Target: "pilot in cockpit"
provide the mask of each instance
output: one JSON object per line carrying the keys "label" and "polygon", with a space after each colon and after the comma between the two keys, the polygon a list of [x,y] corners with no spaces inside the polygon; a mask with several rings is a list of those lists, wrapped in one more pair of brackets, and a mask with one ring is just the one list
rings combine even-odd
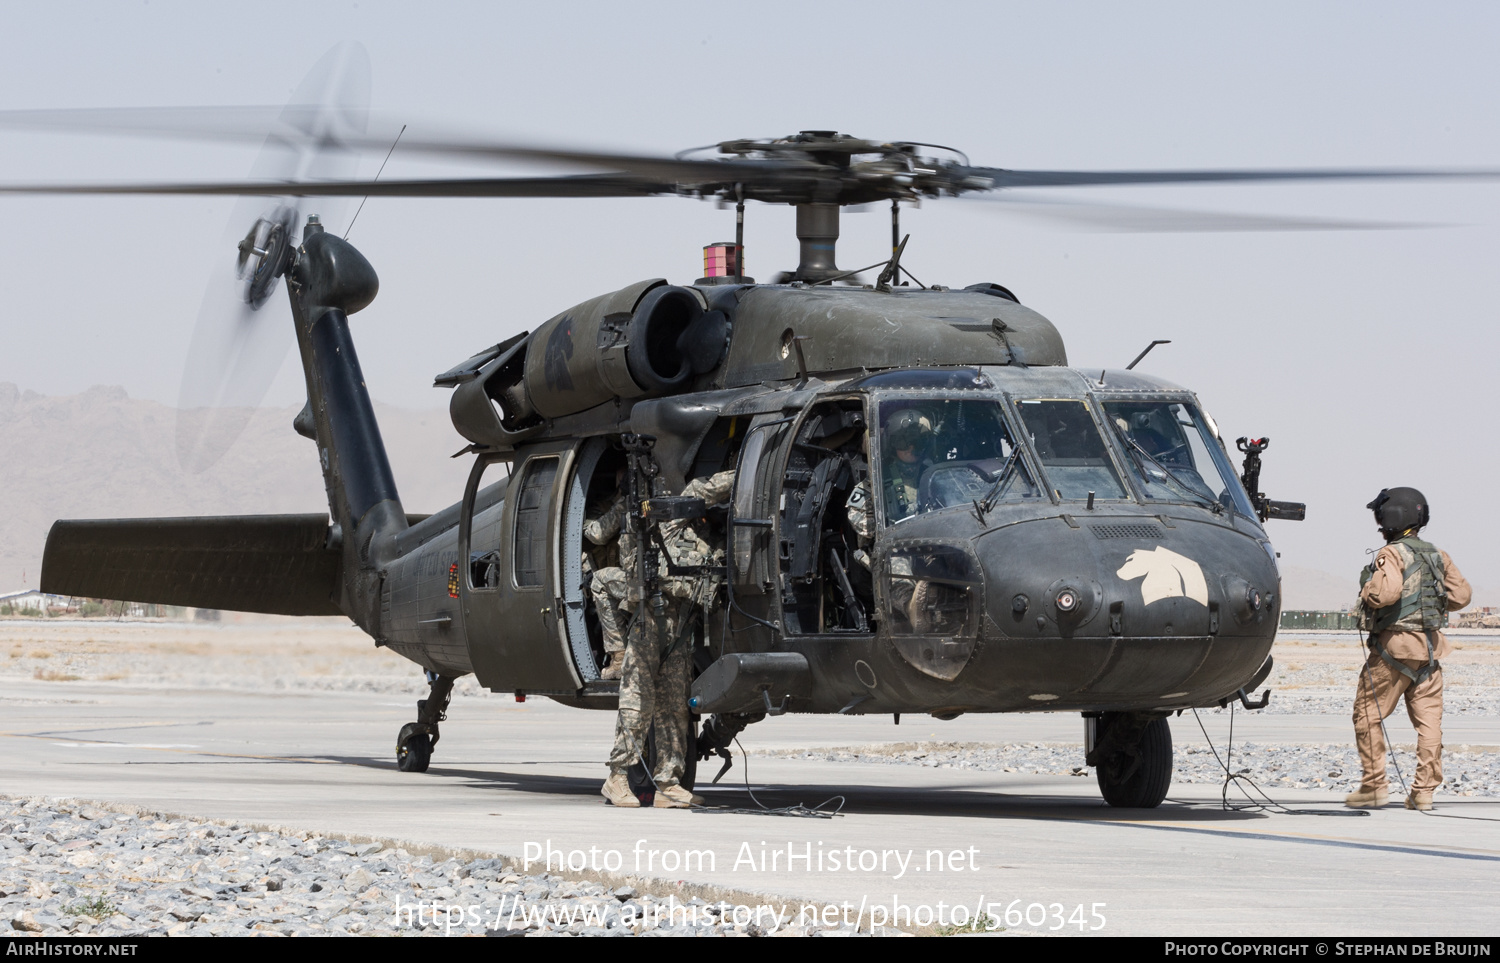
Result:
{"label": "pilot in cockpit", "polygon": [[931,455],[934,431],[931,418],[916,408],[907,408],[895,413],[885,423],[882,448],[883,485],[887,523],[891,523],[918,514],[918,488],[923,472],[932,465]]}

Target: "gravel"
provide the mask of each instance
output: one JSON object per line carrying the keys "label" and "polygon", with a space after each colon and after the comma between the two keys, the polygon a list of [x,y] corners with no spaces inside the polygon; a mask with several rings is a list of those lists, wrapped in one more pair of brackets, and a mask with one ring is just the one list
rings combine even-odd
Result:
{"label": "gravel", "polygon": [[0,799],[0,920],[13,935],[172,936],[420,935],[762,936],[767,935],[857,936],[852,926],[806,927],[786,919],[777,927],[764,915],[758,924],[744,905],[641,891],[634,886],[518,872],[507,858],[436,859],[378,842],[358,842],[313,834],[267,831],[240,824],[121,812],[36,799]]}

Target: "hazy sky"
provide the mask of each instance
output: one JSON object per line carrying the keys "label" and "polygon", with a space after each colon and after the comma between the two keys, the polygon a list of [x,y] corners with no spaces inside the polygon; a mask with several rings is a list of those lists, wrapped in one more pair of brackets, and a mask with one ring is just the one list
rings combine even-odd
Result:
{"label": "hazy sky", "polygon": [[[1412,165],[1500,167],[1495,91],[1500,88],[1500,6],[1467,4],[860,4],[177,4],[0,4],[0,108],[278,104],[334,43],[359,40],[373,62],[373,108],[415,132],[439,122],[528,140],[666,153],[729,138],[775,136],[807,128],[956,145],[982,165],[1027,168]],[[1500,182],[1075,189],[1054,196],[1198,209],[1446,224],[1440,228],[1352,233],[1094,234],[1065,232],[984,202],[937,201],[903,215],[913,237],[904,260],[925,281],[957,285],[998,280],[1059,325],[1074,364],[1121,366],[1152,338],[1171,338],[1142,367],[1195,389],[1227,435],[1270,434],[1263,485],[1271,497],[1308,502],[1307,523],[1270,523],[1284,562],[1352,574],[1378,539],[1363,505],[1383,486],[1416,485],[1434,502],[1432,536],[1477,584],[1500,585],[1492,423]],[[446,405],[430,376],[575,302],[648,276],[689,282],[699,274],[701,245],[732,235],[732,212],[681,198],[608,201],[370,201],[351,236],[382,275],[381,297],[354,324],[372,394],[411,408]],[[134,395],[175,403],[188,341],[211,268],[234,253],[221,247],[232,199],[0,199],[0,379],[52,395],[119,383]],[[257,153],[250,148],[0,132],[0,180],[243,178]],[[791,210],[752,205],[747,216],[748,267],[763,280],[796,262]],[[846,216],[839,263],[853,268],[881,257],[889,234],[883,215]],[[298,402],[301,378],[289,358],[267,403]],[[397,151],[385,176],[473,169],[419,163]]]}

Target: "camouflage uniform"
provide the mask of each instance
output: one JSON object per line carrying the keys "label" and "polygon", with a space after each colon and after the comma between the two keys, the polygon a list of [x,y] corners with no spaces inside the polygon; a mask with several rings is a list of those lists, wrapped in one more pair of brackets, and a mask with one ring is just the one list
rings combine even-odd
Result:
{"label": "camouflage uniform", "polygon": [[[667,557],[661,560],[660,582],[666,609],[660,618],[648,611],[633,620],[625,647],[615,741],[608,763],[612,773],[624,773],[643,748],[647,730],[654,722],[656,763],[652,777],[658,790],[679,785],[685,768],[690,715],[688,705],[694,608],[712,606],[719,578],[707,573],[688,576],[671,576],[666,561],[679,566],[723,565],[724,552],[701,539],[687,519],[664,523],[660,530]],[[732,487],[733,471],[690,482],[681,494],[704,499],[709,506],[725,502]]]}
{"label": "camouflage uniform", "polygon": [[688,607],[677,598],[667,596],[664,614],[659,618],[649,611],[632,621],[626,643],[619,697],[619,708],[614,744],[608,763],[611,772],[623,774],[644,749],[647,730],[655,725],[656,765],[652,777],[658,789],[679,785],[685,768],[687,732],[689,727],[688,696],[691,640],[677,638],[684,633],[683,621]]}
{"label": "camouflage uniform", "polygon": [[[678,566],[721,566],[725,563],[723,546],[711,546],[697,535],[688,520],[674,520],[661,526],[662,540],[672,563]],[[670,577],[664,566],[662,583],[664,592],[706,608],[711,608],[720,582],[718,576],[708,573],[687,577]],[[683,489],[682,496],[703,498],[707,508],[726,503],[732,490],[735,472],[731,470],[691,481]]]}
{"label": "camouflage uniform", "polygon": [[624,494],[618,494],[604,512],[584,522],[583,535],[596,547],[584,555],[585,572],[592,570],[590,589],[602,632],[604,649],[614,663],[616,653],[623,653],[626,647],[620,612],[629,610],[627,606],[629,576],[622,564],[628,564],[634,556],[634,536],[623,531],[626,503]]}
{"label": "camouflage uniform", "polygon": [[[893,613],[903,613],[918,632],[925,631],[920,625],[921,615],[927,599],[930,586],[924,581],[915,582],[911,579],[912,569],[910,557],[897,555],[890,558],[889,605]],[[846,502],[846,516],[857,538],[858,545],[853,560],[867,571],[871,570],[870,550],[873,545],[875,522],[871,483],[867,477],[851,493]],[[905,486],[913,513],[916,500],[915,487]],[[887,483],[888,499],[894,486]]]}
{"label": "camouflage uniform", "polygon": [[885,492],[886,498],[885,507],[888,521],[893,522],[915,515],[918,511],[918,485],[922,472],[928,466],[926,462],[909,463],[893,457],[886,464]]}

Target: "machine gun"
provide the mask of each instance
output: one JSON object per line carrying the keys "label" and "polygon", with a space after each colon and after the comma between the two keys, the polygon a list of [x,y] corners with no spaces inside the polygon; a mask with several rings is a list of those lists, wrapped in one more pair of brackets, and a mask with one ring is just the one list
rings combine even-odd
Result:
{"label": "machine gun", "polygon": [[1237,449],[1245,455],[1241,480],[1255,510],[1262,522],[1273,518],[1301,521],[1305,519],[1305,504],[1272,500],[1259,491],[1259,479],[1261,468],[1261,454],[1269,444],[1269,437],[1253,439],[1241,437],[1236,440]]}
{"label": "machine gun", "polygon": [[653,449],[656,440],[654,436],[641,434],[623,434],[621,440],[627,457],[626,488],[626,512],[622,528],[631,535],[636,549],[631,565],[630,599],[638,604],[637,617],[644,617],[647,604],[655,617],[660,618],[665,612],[665,602],[661,591],[659,573],[659,556],[656,541],[652,538],[653,526],[647,515],[647,505],[660,469],[654,458]]}

